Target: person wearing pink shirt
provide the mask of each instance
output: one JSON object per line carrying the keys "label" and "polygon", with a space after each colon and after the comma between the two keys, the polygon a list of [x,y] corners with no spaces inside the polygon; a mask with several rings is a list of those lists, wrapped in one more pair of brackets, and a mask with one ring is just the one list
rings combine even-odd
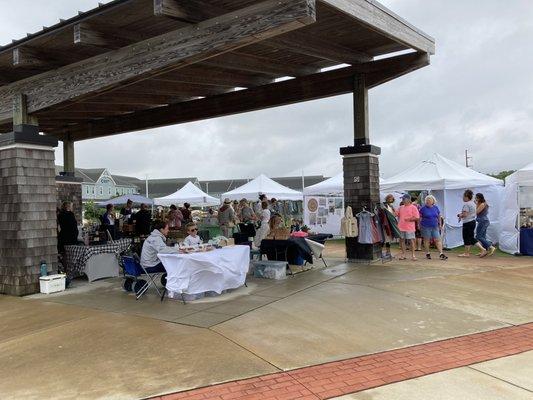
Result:
{"label": "person wearing pink shirt", "polygon": [[398,225],[400,232],[400,242],[401,254],[399,258],[401,260],[405,260],[406,244],[408,239],[410,242],[410,248],[412,255],[412,260],[416,261],[415,251],[416,247],[415,244],[416,236],[415,238],[416,224],[420,217],[418,209],[412,202],[410,195],[406,194],[402,197],[403,203],[397,211],[398,221]]}

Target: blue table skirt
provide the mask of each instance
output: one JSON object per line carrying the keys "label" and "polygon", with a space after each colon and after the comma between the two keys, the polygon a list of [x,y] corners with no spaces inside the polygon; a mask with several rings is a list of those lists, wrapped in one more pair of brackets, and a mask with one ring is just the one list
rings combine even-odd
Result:
{"label": "blue table skirt", "polygon": [[521,228],[520,233],[520,253],[524,255],[526,255],[533,256],[533,228]]}

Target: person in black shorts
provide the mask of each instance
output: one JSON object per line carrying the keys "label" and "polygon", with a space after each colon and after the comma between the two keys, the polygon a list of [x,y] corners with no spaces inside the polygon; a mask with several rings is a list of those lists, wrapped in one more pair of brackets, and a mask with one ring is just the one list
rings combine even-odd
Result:
{"label": "person in black shorts", "polygon": [[460,254],[459,257],[470,257],[470,251],[472,246],[476,245],[477,241],[475,238],[476,218],[476,206],[473,200],[474,193],[469,189],[464,192],[463,198],[464,204],[461,212],[457,216],[459,220],[463,222],[462,232],[464,244],[465,248],[464,253]]}

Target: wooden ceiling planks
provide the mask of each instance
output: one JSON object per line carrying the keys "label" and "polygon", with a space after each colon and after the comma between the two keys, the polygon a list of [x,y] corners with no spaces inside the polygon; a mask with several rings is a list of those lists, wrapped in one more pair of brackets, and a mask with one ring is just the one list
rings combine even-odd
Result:
{"label": "wooden ceiling planks", "polygon": [[[175,104],[200,97],[225,96],[239,97],[237,93],[232,93],[234,87],[254,88],[271,84],[275,78],[286,76],[306,77],[322,68],[346,62],[354,64],[370,60],[373,56],[409,49],[408,45],[401,41],[397,41],[377,29],[369,28],[368,21],[361,22],[354,19],[350,9],[339,12],[339,6],[355,5],[367,7],[379,14],[383,11],[373,0],[317,0],[317,22],[288,33],[213,57],[206,61],[192,64],[137,83],[133,80],[126,86],[119,84],[112,90],[82,98],[73,99],[75,104],[64,103],[53,105],[39,112],[44,127],[58,133],[64,131],[65,127],[72,128],[85,123],[77,118],[85,113],[88,122],[108,118],[113,119],[122,115],[152,110],[170,104]],[[49,48],[51,53],[69,52],[74,61],[81,61],[93,57],[112,53],[106,46],[106,35],[109,39],[111,47],[126,44],[119,41],[113,44],[111,37],[115,31],[119,37],[129,32],[153,38],[191,24],[186,14],[175,17],[154,15],[154,0],[117,0],[110,4],[108,10],[97,13],[87,13],[87,19],[77,19],[87,27],[104,30],[101,46],[82,42],[77,45],[73,41],[74,22],[68,22],[56,31],[37,37],[21,45],[28,46],[40,45]],[[0,86],[28,76],[42,73],[43,69],[31,67],[15,69],[7,62],[6,53],[0,47]],[[261,2],[258,0],[187,0],[210,6],[208,11],[199,20],[208,16],[241,9]],[[413,33],[402,23],[400,31],[404,39],[431,47],[417,32]],[[47,113],[53,117],[63,110],[73,117],[63,123],[55,119],[45,120]],[[2,82],[2,71],[7,70],[16,74],[7,74]],[[397,18],[384,13],[380,18]],[[50,64],[49,68],[57,68],[57,61]],[[0,132],[8,125],[3,123],[0,127]]]}

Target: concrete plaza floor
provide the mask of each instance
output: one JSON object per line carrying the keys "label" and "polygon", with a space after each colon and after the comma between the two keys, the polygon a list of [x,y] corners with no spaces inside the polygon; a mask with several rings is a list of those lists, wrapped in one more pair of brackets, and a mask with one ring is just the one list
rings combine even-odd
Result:
{"label": "concrete plaza floor", "polygon": [[470,366],[451,370],[414,379],[388,385],[358,393],[336,398],[342,400],[422,400],[430,399],[435,400],[465,399],[470,400],[529,400],[533,398],[533,352],[529,352],[518,355],[507,357]]}
{"label": "concrete plaza floor", "polygon": [[[449,260],[399,261],[370,265],[343,264],[342,259],[329,259],[330,267],[310,271],[279,281],[250,279],[248,287],[217,298],[202,300],[184,305],[171,299],[161,303],[153,291],[137,302],[133,296],[122,291],[119,279],[104,280],[93,284],[76,283],[75,287],[61,294],[32,296],[23,298],[0,297],[0,370],[2,399],[71,399],[138,399],[276,372],[515,325],[533,321],[533,258],[498,257],[464,260],[451,255]],[[532,353],[520,355],[406,381],[351,395],[346,399],[499,398],[527,398],[533,388]],[[465,392],[469,385],[477,387],[479,392]],[[427,395],[433,387],[441,397]]]}

